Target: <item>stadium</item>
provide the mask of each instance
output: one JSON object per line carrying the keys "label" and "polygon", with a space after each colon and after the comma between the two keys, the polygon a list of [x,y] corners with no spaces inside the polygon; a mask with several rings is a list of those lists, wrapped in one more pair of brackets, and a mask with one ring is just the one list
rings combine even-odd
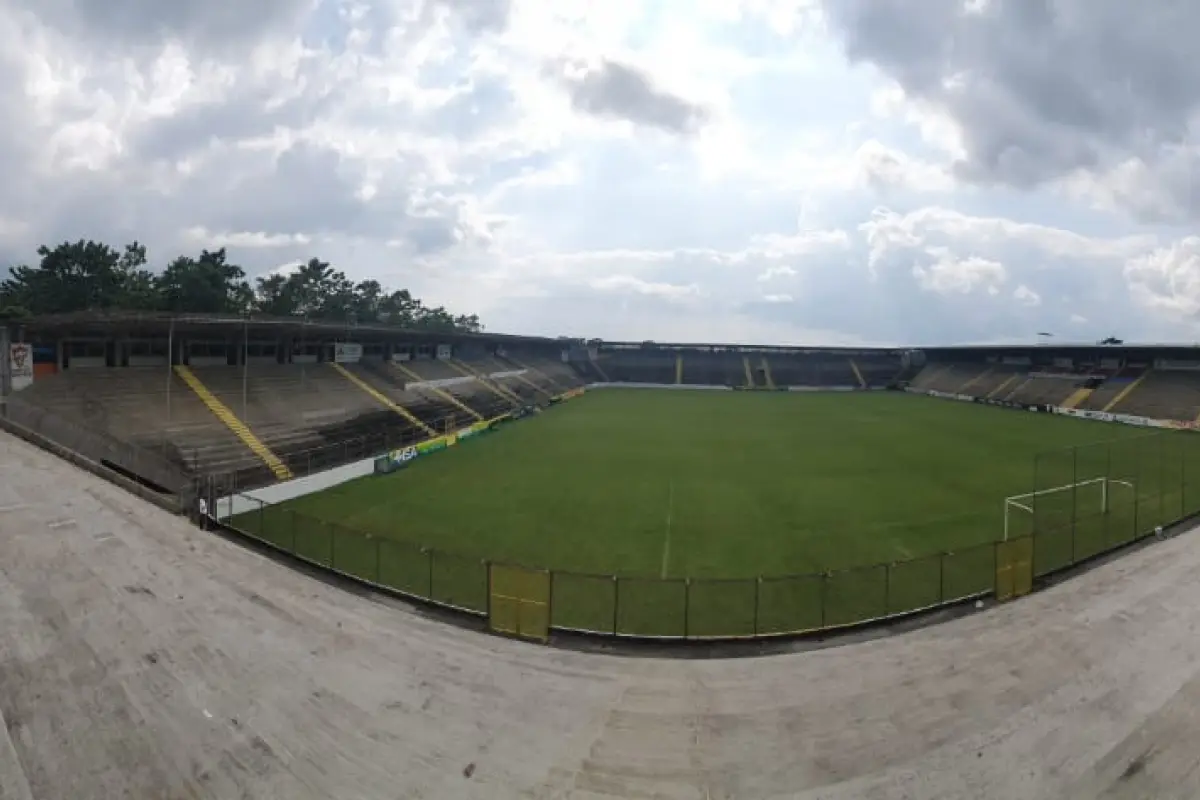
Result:
{"label": "stadium", "polygon": [[[774,743],[744,769],[728,761],[767,719],[776,692],[794,713],[834,720],[859,703],[881,703],[896,679],[921,687],[877,722],[910,732],[928,758],[974,758],[975,740],[963,732],[961,755],[932,745],[949,740],[956,701],[937,684],[956,673],[933,662],[955,651],[999,693],[1027,667],[1059,698],[1139,638],[1170,635],[1158,601],[1185,593],[1158,573],[1187,569],[1196,558],[1182,530],[1200,507],[1200,361],[1193,347],[1104,345],[857,349],[611,342],[427,331],[261,317],[90,312],[24,319],[4,330],[5,517],[51,534],[92,533],[56,544],[14,533],[2,595],[38,598],[45,622],[12,605],[4,617],[29,646],[67,657],[44,637],[81,614],[92,622],[70,638],[99,676],[20,670],[1,678],[16,699],[3,708],[23,785],[70,794],[40,759],[106,759],[112,753],[56,731],[69,720],[134,711],[161,735],[193,716],[231,720],[240,756],[209,734],[167,733],[165,741],[122,732],[123,748],[159,766],[143,775],[127,761],[105,773],[113,788],[164,797],[183,785],[205,797],[302,784],[344,796],[369,796],[398,780],[405,796],[753,796],[850,778],[896,787],[886,753],[862,768],[834,765],[823,779],[767,766]],[[378,748],[389,740],[436,761],[458,751],[458,724],[523,731],[527,742],[470,739],[479,754],[456,765],[453,790],[421,766],[400,780]],[[312,736],[285,733],[303,725],[328,726],[333,757],[371,763],[297,778],[279,751],[314,747]],[[1063,653],[1034,652],[1055,608],[1083,616],[1095,592],[1117,592],[1099,633],[1085,637],[1086,622],[1055,628]],[[776,653],[651,677],[660,667],[580,652],[601,649],[633,656],[648,642],[665,658]],[[838,703],[822,702],[836,675],[872,652],[892,665]],[[189,776],[165,762],[197,747],[217,754]],[[254,692],[290,691],[315,680],[306,703],[257,701]],[[70,490],[64,505],[38,499],[39,484],[53,474]],[[876,740],[868,724],[846,729],[843,757]],[[548,742],[571,735],[593,754],[578,763]],[[27,716],[47,691],[62,694],[44,722]],[[447,704],[443,724],[419,733],[431,704]],[[1003,758],[1040,740],[1009,731]],[[638,747],[664,735],[681,740],[653,757]],[[1146,668],[1176,676],[1185,651]],[[671,710],[685,697],[703,696],[707,712]],[[444,658],[476,678],[446,678]],[[577,726],[599,713],[599,740]],[[963,796],[953,782],[921,796]],[[727,682],[728,694],[695,688],[708,680]],[[349,733],[361,708],[368,738]],[[517,676],[532,670],[541,682],[524,690]],[[979,737],[1006,722],[984,715]],[[401,664],[407,679],[374,668]],[[144,697],[131,706],[105,691]],[[251,716],[267,734],[241,731]],[[332,676],[352,670],[358,689]],[[331,691],[347,709],[325,705]]]}

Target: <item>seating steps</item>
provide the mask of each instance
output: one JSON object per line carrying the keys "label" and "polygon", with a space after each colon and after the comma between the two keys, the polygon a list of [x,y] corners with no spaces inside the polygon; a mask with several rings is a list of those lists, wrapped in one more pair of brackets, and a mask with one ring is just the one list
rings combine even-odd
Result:
{"label": "seating steps", "polygon": [[1155,370],[1146,375],[1138,386],[1110,410],[1117,413],[1183,421],[1194,421],[1200,413],[1200,372]]}

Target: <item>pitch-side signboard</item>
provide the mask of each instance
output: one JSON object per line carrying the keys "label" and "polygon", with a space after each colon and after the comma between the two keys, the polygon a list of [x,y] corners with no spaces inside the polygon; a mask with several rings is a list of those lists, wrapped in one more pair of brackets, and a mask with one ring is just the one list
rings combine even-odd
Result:
{"label": "pitch-side signboard", "polygon": [[335,343],[335,363],[356,363],[361,360],[363,348],[361,344],[344,342]]}
{"label": "pitch-side signboard", "polygon": [[19,344],[11,344],[9,355],[10,364],[11,386],[13,391],[18,391],[32,385],[34,378],[32,345],[24,343]]}

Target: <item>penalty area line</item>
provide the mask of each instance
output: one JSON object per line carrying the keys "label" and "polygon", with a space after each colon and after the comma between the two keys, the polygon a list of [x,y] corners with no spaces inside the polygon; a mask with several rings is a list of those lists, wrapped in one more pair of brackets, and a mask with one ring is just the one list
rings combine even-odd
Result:
{"label": "penalty area line", "polygon": [[670,545],[673,517],[673,482],[669,482],[668,493],[668,498],[662,558],[661,571],[661,578],[666,580],[668,570],[670,551]]}

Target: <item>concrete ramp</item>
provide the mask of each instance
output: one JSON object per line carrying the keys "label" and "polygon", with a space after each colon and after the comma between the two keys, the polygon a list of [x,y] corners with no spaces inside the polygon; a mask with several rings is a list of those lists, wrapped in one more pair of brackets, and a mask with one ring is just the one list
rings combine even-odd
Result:
{"label": "concrete ramp", "polygon": [[1200,538],[1190,533],[1150,547],[1023,600],[915,632],[802,652],[727,660],[667,660],[580,653],[501,639],[446,624],[404,604],[341,589],[191,526],[16,440],[0,436],[0,716],[0,799],[98,797],[469,798],[739,798],[1192,798],[1200,796]]}

